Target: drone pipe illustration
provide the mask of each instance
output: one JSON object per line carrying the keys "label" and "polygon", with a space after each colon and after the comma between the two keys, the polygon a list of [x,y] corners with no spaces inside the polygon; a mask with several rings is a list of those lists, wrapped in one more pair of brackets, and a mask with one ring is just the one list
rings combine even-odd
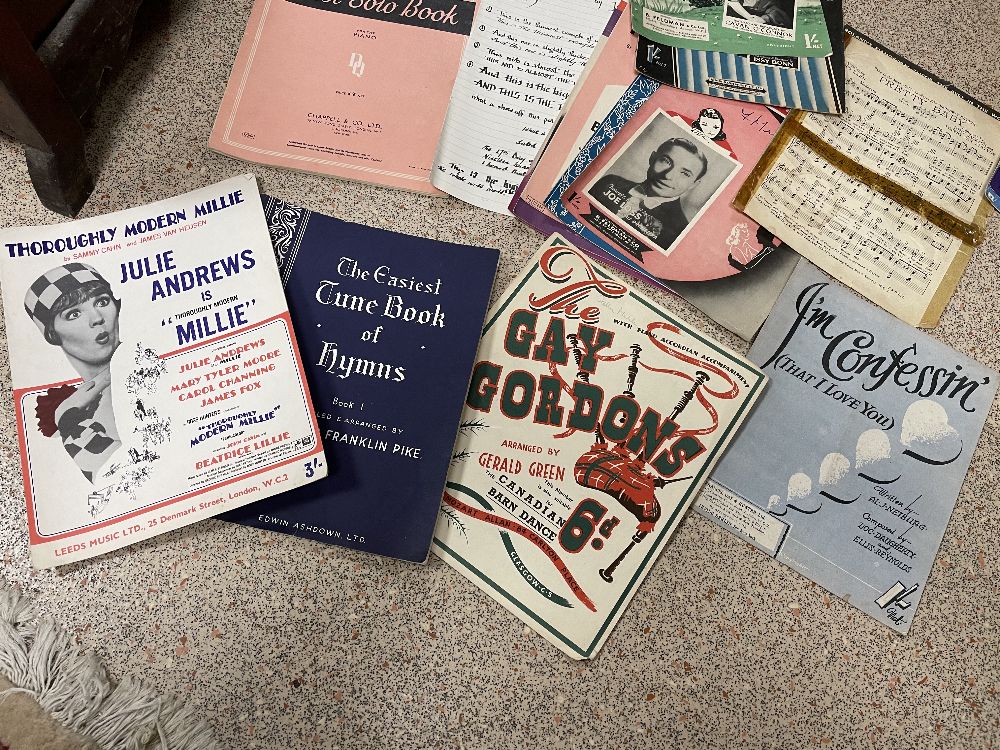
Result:
{"label": "drone pipe illustration", "polygon": [[[577,334],[573,333],[568,333],[567,337],[574,360],[578,368],[576,378],[581,381],[590,384],[589,374],[581,368],[582,356],[582,352]],[[604,439],[599,422],[595,428],[595,439],[599,442],[603,441]]]}
{"label": "drone pipe illustration", "polygon": [[630,364],[627,371],[628,375],[627,379],[626,388],[622,395],[632,398],[636,397],[632,389],[633,389],[638,369],[637,365],[639,357],[642,348],[637,344],[631,344],[631,357]]}
{"label": "drone pipe illustration", "polygon": [[[599,574],[605,582],[613,582],[614,572],[634,547],[641,542],[648,535],[649,531],[637,530],[631,538],[629,543],[612,563],[605,568],[599,570]],[[675,420],[693,399],[699,387],[709,379],[708,374],[700,370],[696,372],[693,384],[688,390],[684,392],[670,415],[671,421]],[[656,481],[657,488],[664,486],[669,482],[659,477]],[[679,479],[669,481],[681,481]]]}

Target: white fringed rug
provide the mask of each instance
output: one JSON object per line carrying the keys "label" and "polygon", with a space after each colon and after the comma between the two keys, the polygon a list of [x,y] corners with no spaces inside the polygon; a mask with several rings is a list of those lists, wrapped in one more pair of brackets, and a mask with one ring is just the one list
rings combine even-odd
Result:
{"label": "white fringed rug", "polygon": [[116,685],[110,681],[103,666],[94,654],[81,652],[72,642],[68,634],[49,617],[35,618],[29,601],[20,592],[0,584],[0,750],[202,750],[218,750],[210,726],[191,709],[174,698],[164,698],[137,680],[127,678]]}

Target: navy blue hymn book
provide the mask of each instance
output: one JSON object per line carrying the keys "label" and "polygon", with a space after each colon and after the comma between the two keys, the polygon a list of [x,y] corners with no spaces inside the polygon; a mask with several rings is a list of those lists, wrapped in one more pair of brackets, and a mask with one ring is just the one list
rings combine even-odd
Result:
{"label": "navy blue hymn book", "polygon": [[415,562],[426,560],[499,258],[498,250],[440,242],[349,223],[262,195],[280,273],[300,347],[329,466],[327,478],[220,516],[227,520]]}

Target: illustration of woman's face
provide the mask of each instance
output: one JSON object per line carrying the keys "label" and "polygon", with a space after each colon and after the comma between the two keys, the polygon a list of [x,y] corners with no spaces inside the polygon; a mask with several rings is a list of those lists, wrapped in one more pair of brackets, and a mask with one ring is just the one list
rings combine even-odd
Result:
{"label": "illustration of woman's face", "polygon": [[703,114],[698,119],[698,124],[701,131],[707,138],[712,139],[716,137],[722,130],[723,125],[721,119],[708,115]]}
{"label": "illustration of woman's face", "polygon": [[52,329],[58,335],[60,346],[69,357],[92,366],[100,366],[108,363],[119,343],[118,309],[110,293],[102,292],[70,307],[58,313],[53,320]]}

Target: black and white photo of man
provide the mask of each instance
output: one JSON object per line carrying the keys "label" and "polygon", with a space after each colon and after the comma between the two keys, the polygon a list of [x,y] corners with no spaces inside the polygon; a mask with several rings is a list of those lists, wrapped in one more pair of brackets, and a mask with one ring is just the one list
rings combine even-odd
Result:
{"label": "black and white photo of man", "polygon": [[680,200],[707,172],[708,162],[692,140],[676,137],[663,142],[650,154],[646,178],[640,182],[634,182],[616,174],[607,174],[600,178],[591,189],[591,197],[662,248],[670,247],[690,221],[681,207]]}
{"label": "black and white photo of man", "polygon": [[585,192],[590,200],[606,209],[616,222],[631,229],[633,234],[665,252],[669,252],[694,220],[714,198],[739,166],[727,153],[707,140],[693,133],[683,120],[658,110],[624,147],[608,161],[602,173]]}

